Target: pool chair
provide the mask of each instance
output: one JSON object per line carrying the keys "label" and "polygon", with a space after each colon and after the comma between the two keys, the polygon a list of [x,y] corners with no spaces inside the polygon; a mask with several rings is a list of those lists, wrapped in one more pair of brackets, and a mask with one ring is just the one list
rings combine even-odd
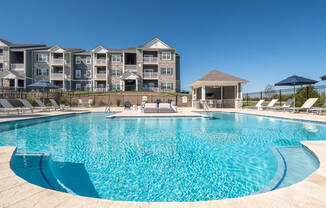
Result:
{"label": "pool chair", "polygon": [[126,101],[124,104],[124,108],[126,109],[130,109],[131,105],[129,101]]}
{"label": "pool chair", "polygon": [[174,113],[174,111],[171,106],[171,104],[167,103],[160,103],[159,106],[159,113]]}
{"label": "pool chair", "polygon": [[156,103],[145,103],[144,109],[144,113],[158,113],[158,108]]}
{"label": "pool chair", "polygon": [[54,107],[52,106],[45,106],[45,105],[41,100],[37,99],[36,98],[36,102],[41,110],[44,111],[49,111]]}
{"label": "pool chair", "polygon": [[269,109],[273,108],[276,103],[278,100],[279,99],[272,99],[268,104],[267,106],[263,107],[263,109]]}
{"label": "pool chair", "polygon": [[2,111],[7,112],[9,114],[11,112],[18,112],[16,113],[24,112],[24,111],[29,109],[24,108],[18,108],[11,106],[13,105],[9,103],[7,99],[0,99],[0,103],[3,107],[4,108],[0,108],[1,110]]}
{"label": "pool chair", "polygon": [[286,103],[285,103],[281,106],[275,106],[270,108],[270,109],[275,110],[285,110],[290,108],[294,101],[294,100],[295,99],[291,98],[287,100]]}
{"label": "pool chair", "polygon": [[247,106],[246,108],[252,109],[256,109],[261,110],[263,109],[263,106],[262,105],[265,100],[261,99],[263,100],[259,100],[255,106]]}
{"label": "pool chair", "polygon": [[29,102],[30,101],[28,101],[25,99],[18,99],[24,106],[26,108],[30,110],[31,110],[32,114],[33,112],[33,110],[36,109],[36,108],[32,106]]}
{"label": "pool chair", "polygon": [[61,110],[61,111],[65,110],[65,106],[64,105],[60,105],[60,107],[54,99],[49,99],[51,103],[54,108],[54,110]]}
{"label": "pool chair", "polygon": [[173,112],[178,112],[177,107],[174,101],[171,102],[171,108],[175,111]]}
{"label": "pool chair", "polygon": [[297,112],[304,111],[309,112],[312,108],[312,107],[316,102],[319,99],[317,98],[309,98],[309,99],[305,101],[305,103],[300,107],[296,108],[292,107],[294,108],[289,108],[290,111]]}
{"label": "pool chair", "polygon": [[78,99],[78,107],[83,107],[84,103],[83,105],[83,100],[82,99]]}
{"label": "pool chair", "polygon": [[88,102],[88,107],[92,107],[93,101],[93,99],[89,99]]}

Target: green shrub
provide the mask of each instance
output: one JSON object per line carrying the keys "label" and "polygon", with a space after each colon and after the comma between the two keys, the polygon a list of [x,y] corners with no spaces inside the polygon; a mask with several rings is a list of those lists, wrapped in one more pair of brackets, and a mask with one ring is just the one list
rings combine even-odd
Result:
{"label": "green shrub", "polygon": [[95,106],[96,102],[94,98],[91,103],[91,106]]}
{"label": "green shrub", "polygon": [[322,96],[322,99],[321,97],[312,85],[308,85],[305,87],[299,88],[297,92],[296,93],[296,107],[301,107],[308,98],[318,98],[317,102],[316,102],[315,106],[322,106],[325,102],[325,96]]}
{"label": "green shrub", "polygon": [[60,105],[67,105],[67,103],[68,103],[66,98],[64,97],[60,97],[59,102]]}
{"label": "green shrub", "polygon": [[122,100],[118,99],[116,101],[116,106],[118,106],[119,107],[121,103],[121,101]]}
{"label": "green shrub", "polygon": [[33,106],[37,106],[36,99],[33,97],[27,97],[27,101]]}
{"label": "green shrub", "polygon": [[46,106],[51,107],[52,105],[50,102],[46,104]]}

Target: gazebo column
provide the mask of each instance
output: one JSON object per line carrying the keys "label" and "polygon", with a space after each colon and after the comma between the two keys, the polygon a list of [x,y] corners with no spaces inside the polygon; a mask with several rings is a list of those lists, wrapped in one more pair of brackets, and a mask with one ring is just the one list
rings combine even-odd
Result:
{"label": "gazebo column", "polygon": [[138,79],[136,79],[136,91],[138,91]]}
{"label": "gazebo column", "polygon": [[204,84],[201,89],[202,90],[201,94],[202,92],[201,99],[201,100],[205,101],[206,99],[206,90]]}
{"label": "gazebo column", "polygon": [[18,79],[14,79],[15,81],[14,82],[14,86],[16,90],[18,87]]}

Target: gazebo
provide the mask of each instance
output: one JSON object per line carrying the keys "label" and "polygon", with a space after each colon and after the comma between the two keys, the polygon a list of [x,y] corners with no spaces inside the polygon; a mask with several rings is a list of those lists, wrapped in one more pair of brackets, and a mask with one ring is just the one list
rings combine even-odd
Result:
{"label": "gazebo", "polygon": [[189,86],[192,90],[192,108],[202,108],[204,104],[214,108],[218,107],[223,108],[238,108],[242,106],[242,85],[248,82],[247,80],[230,75],[217,70],[213,70],[190,85]]}

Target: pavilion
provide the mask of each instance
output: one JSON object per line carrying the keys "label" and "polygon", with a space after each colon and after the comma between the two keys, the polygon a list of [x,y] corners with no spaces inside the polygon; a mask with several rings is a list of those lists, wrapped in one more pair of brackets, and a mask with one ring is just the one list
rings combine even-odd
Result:
{"label": "pavilion", "polygon": [[242,85],[248,82],[247,80],[230,75],[216,70],[212,70],[207,74],[193,83],[188,86],[192,89],[192,108],[202,108],[205,103],[210,107],[231,108],[238,108],[242,106]]}

